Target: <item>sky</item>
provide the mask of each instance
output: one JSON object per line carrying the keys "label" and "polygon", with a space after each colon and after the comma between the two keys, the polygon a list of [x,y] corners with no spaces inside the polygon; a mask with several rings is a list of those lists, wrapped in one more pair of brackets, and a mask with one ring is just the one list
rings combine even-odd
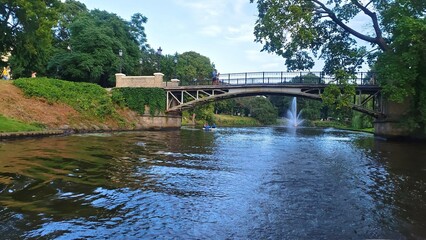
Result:
{"label": "sky", "polygon": [[[86,5],[89,10],[95,9],[104,10],[115,14],[128,21],[134,13],[140,13],[148,18],[145,29],[149,45],[155,49],[162,48],[164,54],[183,53],[189,51],[194,51],[209,58],[213,62],[220,73],[256,72],[269,71],[285,71],[284,59],[271,53],[261,52],[262,44],[254,42],[255,38],[253,33],[255,22],[257,18],[257,4],[251,4],[249,0],[118,0],[78,0]],[[315,66],[313,71],[320,70],[321,66]]]}

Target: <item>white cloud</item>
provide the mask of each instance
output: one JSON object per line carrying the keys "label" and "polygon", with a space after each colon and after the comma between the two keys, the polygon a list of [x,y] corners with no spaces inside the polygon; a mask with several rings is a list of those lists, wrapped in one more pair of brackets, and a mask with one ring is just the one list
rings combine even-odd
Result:
{"label": "white cloud", "polygon": [[252,26],[248,24],[245,24],[238,27],[233,26],[229,26],[226,30],[226,34],[225,34],[224,38],[234,43],[249,42],[253,42],[255,37],[254,38],[253,30],[253,26]]}
{"label": "white cloud", "polygon": [[219,26],[215,25],[211,25],[209,26],[205,26],[201,28],[200,32],[201,34],[206,36],[213,37],[220,35],[221,31],[222,33],[222,28]]}
{"label": "white cloud", "polygon": [[261,65],[261,69],[273,71],[276,71],[284,68],[283,63],[273,62],[269,63],[266,63]]}
{"label": "white cloud", "polygon": [[222,6],[224,6],[224,0],[205,0],[201,1],[197,0],[175,0],[176,4],[188,9],[195,14],[200,17],[204,20],[208,20],[212,18],[218,17],[223,11]]}

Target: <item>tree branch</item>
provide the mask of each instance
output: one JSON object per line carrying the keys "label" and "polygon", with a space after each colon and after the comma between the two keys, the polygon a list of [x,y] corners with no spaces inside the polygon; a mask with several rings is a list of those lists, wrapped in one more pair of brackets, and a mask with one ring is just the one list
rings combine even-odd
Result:
{"label": "tree branch", "polygon": [[374,1],[372,0],[364,6],[367,8],[368,6],[369,5]]}
{"label": "tree branch", "polygon": [[364,58],[365,57],[369,54],[373,52],[378,50],[378,48],[374,48],[372,49],[369,51],[368,51],[358,59],[354,66],[355,66],[355,67],[359,65]]}
{"label": "tree branch", "polygon": [[[333,11],[326,6],[319,0],[312,0],[313,3],[316,4],[322,9],[327,12],[332,21],[334,22],[339,26],[352,35],[362,40],[372,43],[377,44],[383,51],[387,50],[387,46],[385,41],[382,37],[381,32],[379,27],[376,31],[376,26],[375,28],[376,34],[376,38],[371,37],[367,35],[362,34],[342,22],[342,20],[337,17]],[[361,7],[363,7],[368,11],[375,16],[376,22],[378,28],[377,18],[375,14],[363,6]],[[377,35],[377,30],[379,31],[380,35]],[[374,19],[373,20],[373,24],[375,24]]]}
{"label": "tree branch", "polygon": [[3,22],[7,24],[9,20],[9,18],[11,14],[12,10],[11,12],[10,8],[6,7],[5,8],[4,10],[8,12],[7,13],[3,21]]}
{"label": "tree branch", "polygon": [[[367,15],[371,18],[373,22],[373,26],[376,34],[377,43],[382,50],[384,51],[388,49],[388,46],[384,40],[382,36],[382,32],[379,25],[376,13],[375,13],[371,11],[367,8],[368,4],[365,6],[364,6],[357,0],[352,0],[352,3],[356,5],[359,8]],[[370,1],[369,5],[371,3]]]}

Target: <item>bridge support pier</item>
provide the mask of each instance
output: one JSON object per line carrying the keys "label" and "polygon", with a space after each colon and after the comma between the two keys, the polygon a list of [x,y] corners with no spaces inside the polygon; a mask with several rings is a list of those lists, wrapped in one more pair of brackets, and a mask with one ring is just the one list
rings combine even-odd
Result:
{"label": "bridge support pier", "polygon": [[174,113],[169,113],[161,114],[154,116],[152,116],[148,114],[144,114],[138,117],[138,124],[137,129],[156,130],[166,130],[181,129],[182,117],[180,112],[172,112]]}
{"label": "bridge support pier", "polygon": [[425,136],[421,136],[420,131],[413,131],[402,125],[402,121],[405,115],[410,107],[410,102],[406,101],[402,103],[398,103],[387,100],[383,100],[382,105],[384,117],[380,117],[375,120],[374,124],[375,136],[383,138],[390,140],[409,139],[416,139],[425,138]]}

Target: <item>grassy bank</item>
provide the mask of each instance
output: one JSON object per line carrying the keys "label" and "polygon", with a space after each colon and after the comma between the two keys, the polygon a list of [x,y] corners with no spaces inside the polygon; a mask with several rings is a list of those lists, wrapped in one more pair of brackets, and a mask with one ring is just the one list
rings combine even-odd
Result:
{"label": "grassy bank", "polygon": [[0,116],[0,132],[15,132],[34,131],[40,131],[44,129],[43,127],[36,124],[27,124],[13,119],[7,118],[1,115]]}
{"label": "grassy bank", "polygon": [[52,103],[58,102],[69,105],[77,111],[90,118],[99,119],[104,119],[105,117],[114,116],[115,112],[115,109],[110,96],[107,91],[98,85],[89,83],[81,83],[45,78],[22,78],[14,81],[14,85],[22,89],[25,95],[28,97],[44,98],[47,102]]}
{"label": "grassy bank", "polygon": [[[260,122],[253,118],[249,117],[234,116],[228,115],[214,114],[214,122],[217,126],[222,127],[244,127],[257,126],[261,126]],[[194,125],[188,117],[183,117],[182,120],[182,125]],[[195,125],[200,126],[204,126],[202,125],[206,122],[203,120],[196,120]],[[208,124],[213,124],[213,122],[212,122]]]}
{"label": "grassy bank", "polygon": [[374,133],[374,128],[371,128],[357,129],[350,126],[341,122],[335,121],[311,121],[310,123],[312,126],[325,128],[330,127],[338,129],[348,130],[355,131],[366,132],[370,133]]}
{"label": "grassy bank", "polygon": [[233,116],[229,115],[225,115],[215,114],[214,116],[216,125],[221,126],[261,126],[260,122],[253,118],[249,117]]}
{"label": "grassy bank", "polygon": [[63,129],[71,131],[78,131],[85,132],[89,131],[118,130],[130,130],[141,127],[137,114],[129,109],[121,107],[113,102],[110,92],[96,84],[77,82],[72,82],[55,79],[43,78],[23,78],[12,81],[8,81],[0,82],[0,132],[27,132],[34,131]]}

